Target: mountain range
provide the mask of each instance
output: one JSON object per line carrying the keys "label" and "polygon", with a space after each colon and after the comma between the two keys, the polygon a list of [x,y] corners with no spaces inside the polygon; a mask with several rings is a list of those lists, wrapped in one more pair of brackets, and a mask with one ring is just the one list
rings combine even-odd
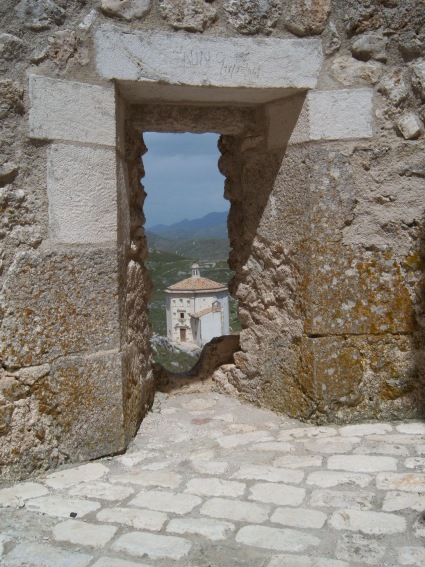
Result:
{"label": "mountain range", "polygon": [[182,240],[228,238],[227,227],[227,212],[212,212],[200,218],[190,220],[186,219],[168,226],[163,224],[155,225],[147,228],[147,232],[152,233],[167,239]]}
{"label": "mountain range", "polygon": [[155,225],[147,228],[146,233],[149,249],[154,250],[176,253],[191,259],[200,260],[227,260],[229,252],[229,243],[227,229],[227,212],[214,212],[208,214],[201,218],[191,220],[185,219],[169,226],[161,224]]}

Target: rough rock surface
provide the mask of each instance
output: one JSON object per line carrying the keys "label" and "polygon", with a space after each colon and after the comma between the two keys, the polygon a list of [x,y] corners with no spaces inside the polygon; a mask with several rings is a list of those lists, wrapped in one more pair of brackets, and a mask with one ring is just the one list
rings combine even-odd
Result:
{"label": "rough rock surface", "polygon": [[384,67],[381,63],[374,61],[361,62],[347,56],[339,56],[334,59],[331,70],[333,77],[344,85],[349,86],[367,84],[376,84],[381,77],[384,71]]}
{"label": "rough rock surface", "polygon": [[315,35],[323,32],[331,9],[331,0],[290,0],[284,9],[285,17],[285,25],[288,30],[299,36]]}
{"label": "rough rock surface", "polygon": [[360,36],[354,40],[351,46],[351,50],[354,57],[362,61],[367,61],[371,59],[386,63],[387,59],[386,48],[388,41],[381,33],[369,32]]}
{"label": "rough rock surface", "polygon": [[408,98],[409,94],[409,88],[405,71],[401,68],[395,68],[388,74],[383,76],[379,84],[378,89],[381,92],[385,94],[393,105],[398,106]]}
{"label": "rough rock surface", "polygon": [[0,60],[7,61],[20,60],[24,58],[27,47],[24,41],[23,41],[18,37],[14,35],[7,33],[2,33],[0,36]]}
{"label": "rough rock surface", "polygon": [[107,15],[114,17],[116,16],[129,21],[142,18],[150,11],[151,5],[151,0],[101,0],[100,9]]}
{"label": "rough rock surface", "polygon": [[6,184],[11,182],[16,176],[19,170],[19,167],[15,163],[11,162],[4,162],[0,167],[0,184]]}
{"label": "rough rock surface", "polygon": [[216,8],[207,0],[160,0],[160,9],[162,17],[175,29],[182,29],[193,32],[202,32],[212,24],[216,20],[217,14]]}
{"label": "rough rock surface", "polygon": [[422,129],[422,124],[420,119],[415,113],[411,112],[405,112],[400,118],[397,123],[397,127],[400,132],[406,140],[409,140],[417,138],[420,136]]}
{"label": "rough rock surface", "polygon": [[425,60],[421,60],[411,65],[412,79],[412,85],[415,91],[422,101],[425,101]]}
{"label": "rough rock surface", "polygon": [[[416,239],[416,208],[420,179],[405,177],[404,190],[392,195],[398,186],[392,184],[392,172],[399,169],[399,161],[408,162],[414,157],[401,147],[374,149],[366,147],[356,149],[349,160],[342,154],[315,151],[314,158],[299,147],[288,150],[251,250],[251,256],[234,280],[242,324],[241,351],[235,354],[235,366],[226,370],[230,385],[253,401],[259,399],[266,405],[287,413],[321,421],[323,415],[333,415],[332,419],[345,420],[349,414],[373,418],[390,415],[401,403],[410,415],[423,415],[421,337],[406,339],[405,334],[414,333],[415,325],[411,299],[414,287],[421,284],[421,277],[412,264],[412,269],[416,274],[408,285],[404,281],[404,265],[384,252],[360,250],[360,234],[364,235],[363,246],[367,247],[366,239],[380,231],[382,251],[391,246],[402,259],[409,251],[409,236],[403,237],[403,225]],[[264,194],[267,187],[264,166],[258,159],[249,165],[256,169],[246,173],[246,178],[259,185],[261,177]],[[267,220],[267,211],[272,205],[281,222]],[[296,202],[288,189],[293,183],[298,185]],[[371,188],[371,182],[376,196],[365,197],[363,187]],[[273,281],[279,281],[279,293],[269,294]],[[255,211],[241,203],[245,219]],[[309,230],[310,245],[303,243],[304,230]],[[399,199],[406,203],[403,214],[396,204]],[[234,185],[237,179],[235,173],[225,170]],[[277,230],[286,244],[285,249],[276,239]],[[338,299],[332,295],[333,285],[342,293]],[[307,189],[309,179],[321,192]],[[236,267],[244,251],[238,249],[235,261]],[[372,353],[379,346],[380,365]],[[338,242],[340,229],[344,234],[343,248]],[[295,174],[294,163],[305,164]],[[420,305],[415,316],[422,318]],[[379,283],[383,270],[388,275]],[[393,287],[399,289],[391,300]],[[260,367],[262,380],[257,379]]]}
{"label": "rough rock surface", "polygon": [[49,39],[49,44],[45,52],[40,57],[41,59],[45,57],[51,61],[61,70],[65,68],[70,60],[76,57],[80,63],[84,63],[84,57],[81,52],[81,42],[77,34],[72,30],[62,30],[54,33]]}
{"label": "rough rock surface", "polygon": [[42,31],[51,28],[52,25],[62,25],[66,16],[66,3],[62,0],[55,2],[52,0],[39,0],[36,2],[33,0],[21,0],[15,9],[26,21],[26,26],[33,31]]}
{"label": "rough rock surface", "polygon": [[281,8],[280,3],[275,0],[226,0],[224,7],[229,22],[234,29],[241,33],[249,35],[260,33],[270,33],[275,26],[281,14]]}
{"label": "rough rock surface", "polygon": [[5,118],[10,113],[22,114],[24,108],[22,99],[23,97],[23,88],[19,83],[10,79],[0,79],[0,93],[1,97],[0,104],[0,118]]}
{"label": "rough rock surface", "polygon": [[216,337],[206,344],[199,354],[199,358],[193,368],[187,372],[177,373],[170,372],[159,364],[154,365],[155,386],[158,391],[163,392],[170,392],[181,389],[182,387],[195,384],[202,388],[202,383],[208,383],[215,370],[219,367],[232,363],[234,354],[239,348],[239,336],[235,334],[221,337]]}
{"label": "rough rock surface", "polygon": [[[38,404],[39,411],[52,419],[55,425],[59,452],[73,461],[80,461],[125,449],[124,423],[122,401],[122,378],[121,357],[113,353],[101,353],[90,357],[74,356],[60,359],[53,364],[49,373],[46,377],[38,381],[32,390],[32,396]],[[100,416],[97,410],[98,407],[105,408]],[[84,445],[79,441],[85,439]]]}
{"label": "rough rock surface", "polygon": [[400,32],[399,37],[398,48],[405,62],[406,61],[410,61],[415,59],[419,57],[424,54],[425,49],[424,44],[425,35],[423,31],[418,34],[413,30],[408,30]]}
{"label": "rough rock surface", "polygon": [[[37,382],[42,380],[50,372],[50,365],[42,367],[29,368],[25,378],[18,373],[8,373],[3,371],[0,377],[0,429],[1,441],[0,458],[2,463],[1,478],[25,478],[35,471],[57,466],[65,461],[65,455],[61,454],[58,448],[57,430],[54,429],[52,417],[42,411],[36,398],[30,395],[37,390]],[[28,378],[32,370],[32,379]]]}

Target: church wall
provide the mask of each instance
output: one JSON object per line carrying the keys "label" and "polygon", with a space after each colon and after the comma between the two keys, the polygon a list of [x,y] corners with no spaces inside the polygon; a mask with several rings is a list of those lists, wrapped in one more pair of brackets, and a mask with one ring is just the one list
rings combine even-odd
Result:
{"label": "church wall", "polygon": [[[196,313],[211,306],[217,299],[222,304],[224,325],[216,323],[213,327],[208,323],[208,340],[202,340],[203,345],[213,337],[224,335],[229,333],[229,308],[228,291],[217,292],[199,291],[194,292],[188,291],[181,293],[175,291],[166,293],[166,305],[167,335],[171,340],[180,341],[180,332],[176,325],[184,324],[186,331],[186,341],[193,341],[197,342],[196,336],[194,335],[191,314]],[[205,323],[201,322],[199,326],[203,328]],[[184,313],[184,318],[180,318],[180,313]],[[202,338],[205,334],[202,330]]]}
{"label": "church wall", "polygon": [[[424,416],[424,400],[423,179],[425,78],[423,5],[419,0],[364,1],[322,0],[253,1],[248,15],[244,1],[158,0],[114,4],[100,0],[65,1],[61,0],[2,0],[0,10],[4,33],[0,33],[0,184],[2,211],[1,291],[0,461],[2,478],[22,478],[65,462],[89,459],[123,450],[152,402],[154,390],[149,346],[148,301],[151,286],[145,268],[147,249],[143,230],[142,143],[139,133],[153,126],[169,131],[212,131],[222,133],[220,167],[226,176],[225,196],[231,200],[229,231],[232,247],[230,262],[236,273],[230,289],[240,304],[241,348],[227,377],[239,396],[294,417],[320,422]],[[155,46],[134,55],[137,33],[157,32],[169,57],[156,58]],[[222,94],[204,88],[200,80],[205,69]],[[140,62],[152,87],[140,90]],[[275,88],[289,96],[283,102],[269,103]],[[173,85],[181,79],[191,88]]]}
{"label": "church wall", "polygon": [[[192,341],[193,339],[190,321],[190,313],[194,312],[194,299],[191,293],[181,294],[177,292],[172,293],[166,292],[167,326],[167,332],[170,339],[176,341],[180,341],[180,328],[184,328],[186,331],[186,341]],[[183,314],[183,319],[181,316]]]}
{"label": "church wall", "polygon": [[201,325],[202,346],[209,342],[215,337],[222,336],[221,330],[222,324],[222,315],[221,311],[214,311],[202,316],[200,323]]}
{"label": "church wall", "polygon": [[220,334],[226,335],[230,333],[229,326],[229,320],[230,316],[229,305],[229,297],[227,292],[221,292],[216,295],[216,299],[220,302],[221,306],[223,323],[222,324],[222,333]]}

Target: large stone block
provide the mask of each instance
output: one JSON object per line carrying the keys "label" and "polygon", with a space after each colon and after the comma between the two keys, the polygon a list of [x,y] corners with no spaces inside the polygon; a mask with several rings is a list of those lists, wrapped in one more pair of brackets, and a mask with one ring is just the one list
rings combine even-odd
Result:
{"label": "large stone block", "polygon": [[373,245],[382,250],[389,249],[401,260],[408,257],[407,261],[410,265],[410,271],[416,263],[416,269],[422,271],[419,251],[423,243],[423,220],[422,216],[425,205],[424,179],[425,169],[421,156],[425,150],[425,143],[420,141],[410,143],[394,137],[391,142],[372,140],[368,143],[358,144],[349,158],[349,164],[355,183],[355,191],[353,196],[355,200],[355,213],[342,231],[344,244],[360,247],[366,249]]}
{"label": "large stone block", "polygon": [[96,57],[97,69],[101,76],[129,81],[160,82],[177,85],[254,88],[259,89],[275,88],[280,89],[303,89],[315,87],[322,60],[320,41],[266,38],[256,39],[201,37],[192,35],[163,33],[125,33],[115,27],[104,25],[96,33]]}
{"label": "large stone block", "polygon": [[358,334],[368,334],[409,333],[413,331],[413,311],[409,292],[403,281],[400,265],[390,252],[380,252],[359,253],[353,248],[335,243],[322,244],[313,242],[306,292],[307,316],[304,330],[311,335]]}
{"label": "large stone block", "polygon": [[77,251],[32,251],[20,253],[7,274],[2,294],[1,301],[4,311],[0,342],[0,351],[4,364],[9,367],[35,366],[69,354],[84,351],[92,352],[117,348],[120,344],[118,304],[117,259],[115,249],[94,249]]}
{"label": "large stone block", "polygon": [[361,354],[357,346],[339,337],[326,337],[317,339],[303,339],[301,354],[301,370],[299,378],[301,389],[313,403],[315,417],[319,414],[328,416],[335,413],[336,409],[341,406],[356,406],[364,399],[364,393],[360,387],[362,382],[364,366]]}
{"label": "large stone block", "polygon": [[41,139],[76,141],[111,146],[115,146],[115,95],[113,87],[108,87],[31,75],[30,80],[30,111],[29,115],[30,129],[30,137]]}
{"label": "large stone block", "polygon": [[290,143],[298,143],[313,140],[331,140],[361,138],[368,138],[373,135],[372,122],[372,101],[373,93],[372,89],[365,88],[361,89],[322,91],[310,91],[307,95],[305,103],[297,124],[291,137]]}
{"label": "large stone block", "polygon": [[249,399],[295,418],[308,419],[321,423],[336,421],[341,422],[370,419],[395,419],[423,417],[425,410],[424,370],[425,366],[423,348],[418,340],[414,340],[411,335],[381,334],[334,334],[297,338],[291,341],[286,328],[284,332],[276,326],[274,337],[269,329],[262,329],[261,350],[253,360],[251,370],[256,367],[258,375],[241,382],[240,389]]}
{"label": "large stone block", "polygon": [[257,128],[257,114],[254,108],[250,107],[190,105],[160,104],[132,106],[129,119],[134,127],[144,132],[155,131],[155,132],[178,133],[190,132],[195,133],[215,132],[224,135],[248,135]]}
{"label": "large stone block", "polygon": [[311,129],[311,139],[315,140],[326,139],[357,138],[372,137],[372,99],[373,93],[372,89],[357,89],[355,90],[327,91],[316,91],[309,101],[309,110]]}
{"label": "large stone block", "polygon": [[[272,196],[261,219],[260,230],[263,237],[274,242],[282,242],[288,251],[294,246],[291,262],[300,263],[307,261],[311,253],[307,243],[311,241],[326,242],[341,241],[341,232],[352,222],[356,206],[356,186],[350,161],[345,152],[327,144],[302,145],[296,144],[288,147],[275,180]],[[276,129],[272,126],[271,133]],[[277,257],[282,257],[278,252]]]}
{"label": "large stone block", "polygon": [[117,191],[115,151],[109,148],[95,148],[87,146],[76,146],[68,144],[53,144],[49,152],[48,163],[47,183],[49,202],[49,220],[50,236],[52,241],[63,243],[76,243],[81,244],[117,241]]}
{"label": "large stone block", "polygon": [[304,407],[300,405],[298,411],[291,400],[287,402],[294,417],[310,417],[319,422],[333,421],[348,422],[359,419],[404,419],[424,415],[425,409],[424,381],[422,377],[424,371],[423,354],[420,349],[409,336],[396,336],[389,334],[377,336],[367,335],[335,336],[312,338],[304,338],[301,343],[299,372],[297,378],[298,387],[303,394],[309,400],[314,411],[306,415]]}
{"label": "large stone block", "polygon": [[58,449],[73,461],[89,460],[105,455],[122,451],[125,447],[124,423],[122,401],[122,378],[121,355],[114,353],[97,353],[87,356],[66,357],[54,363],[50,375],[37,384],[33,391],[34,398],[38,400],[40,413],[51,417],[58,432]]}

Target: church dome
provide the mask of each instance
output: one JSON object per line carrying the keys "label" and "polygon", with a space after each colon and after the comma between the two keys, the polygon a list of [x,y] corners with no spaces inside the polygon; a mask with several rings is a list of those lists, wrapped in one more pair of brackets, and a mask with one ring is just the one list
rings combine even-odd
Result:
{"label": "church dome", "polygon": [[206,278],[200,276],[199,264],[195,263],[192,266],[192,277],[185,279],[170,286],[165,291],[208,291],[212,290],[215,291],[219,290],[222,291],[227,290],[227,286]]}
{"label": "church dome", "polygon": [[199,291],[218,290],[220,289],[227,290],[227,286],[224,285],[204,277],[192,277],[183,280],[172,285],[167,288],[167,290],[174,291]]}

